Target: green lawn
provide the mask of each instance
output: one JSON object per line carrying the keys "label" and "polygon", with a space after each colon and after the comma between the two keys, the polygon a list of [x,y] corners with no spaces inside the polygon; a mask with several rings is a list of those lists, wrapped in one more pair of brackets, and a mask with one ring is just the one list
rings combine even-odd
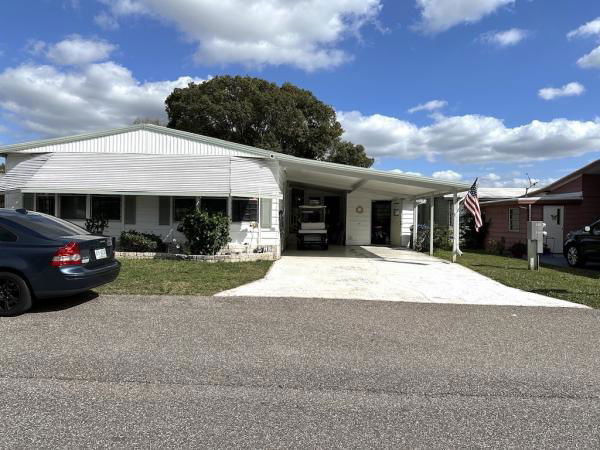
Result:
{"label": "green lawn", "polygon": [[263,278],[272,264],[272,261],[265,261],[234,263],[206,263],[186,261],[154,260],[135,260],[121,259],[122,269],[118,279],[114,282],[97,289],[97,292],[105,294],[159,294],[182,295],[204,295],[209,296],[224,290],[229,289]]}
{"label": "green lawn", "polygon": [[[600,271],[549,266],[544,266],[537,272],[528,270],[527,261],[515,258],[493,255],[481,252],[464,252],[463,256],[458,258],[459,263],[475,271],[506,285],[530,292],[587,305],[594,308],[600,308]],[[450,251],[441,251],[436,251],[436,256],[450,261],[452,256]]]}

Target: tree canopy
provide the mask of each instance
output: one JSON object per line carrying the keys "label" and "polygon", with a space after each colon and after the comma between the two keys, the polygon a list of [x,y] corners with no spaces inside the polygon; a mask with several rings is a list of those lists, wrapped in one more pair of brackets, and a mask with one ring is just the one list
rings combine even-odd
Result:
{"label": "tree canopy", "polygon": [[335,110],[318,99],[310,92],[285,82],[282,86],[258,78],[244,77],[219,76],[200,84],[191,83],[185,88],[176,88],[166,100],[166,109],[169,120],[168,127],[305,158],[366,167],[373,165],[373,160],[366,155],[364,147],[341,139],[343,130],[336,117]]}

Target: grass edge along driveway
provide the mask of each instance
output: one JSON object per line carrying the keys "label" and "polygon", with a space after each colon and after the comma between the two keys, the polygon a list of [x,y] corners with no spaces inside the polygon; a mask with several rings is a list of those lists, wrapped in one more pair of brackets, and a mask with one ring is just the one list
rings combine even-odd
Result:
{"label": "grass edge along driveway", "polygon": [[[538,272],[528,270],[528,265],[526,260],[505,256],[495,255],[477,251],[465,251],[462,256],[457,258],[458,263],[505,285],[522,290],[589,306],[600,310],[600,271],[575,268],[568,268],[543,265]],[[452,260],[452,251],[436,250],[435,256],[445,260]]]}
{"label": "grass edge along driveway", "polygon": [[120,259],[122,266],[121,272],[116,281],[94,290],[102,294],[157,295],[192,295],[211,296],[219,292],[233,288],[263,278],[271,266],[273,261],[265,261],[230,263],[208,263],[188,261],[166,260],[146,260]]}

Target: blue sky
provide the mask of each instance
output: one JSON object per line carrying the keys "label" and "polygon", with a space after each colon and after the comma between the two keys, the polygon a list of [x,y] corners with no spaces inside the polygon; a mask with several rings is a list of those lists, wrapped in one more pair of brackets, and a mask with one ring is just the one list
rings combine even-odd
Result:
{"label": "blue sky", "polygon": [[278,83],[289,81],[310,91],[335,108],[349,140],[364,145],[376,161],[376,167],[468,181],[479,175],[483,185],[521,187],[527,174],[544,184],[600,157],[600,3],[596,0],[394,0],[232,0],[228,2],[197,0],[160,0],[21,0],[0,5],[0,144],[129,125],[136,117],[164,117],[164,98],[173,88],[221,74],[255,75]]}

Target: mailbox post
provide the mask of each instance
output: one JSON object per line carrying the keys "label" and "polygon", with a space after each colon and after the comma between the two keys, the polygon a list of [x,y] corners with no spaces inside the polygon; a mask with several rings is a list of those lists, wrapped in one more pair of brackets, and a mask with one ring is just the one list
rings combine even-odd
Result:
{"label": "mailbox post", "polygon": [[543,253],[544,236],[547,234],[544,230],[547,225],[542,221],[529,221],[527,224],[527,249],[528,265],[530,270],[539,270],[539,254]]}

